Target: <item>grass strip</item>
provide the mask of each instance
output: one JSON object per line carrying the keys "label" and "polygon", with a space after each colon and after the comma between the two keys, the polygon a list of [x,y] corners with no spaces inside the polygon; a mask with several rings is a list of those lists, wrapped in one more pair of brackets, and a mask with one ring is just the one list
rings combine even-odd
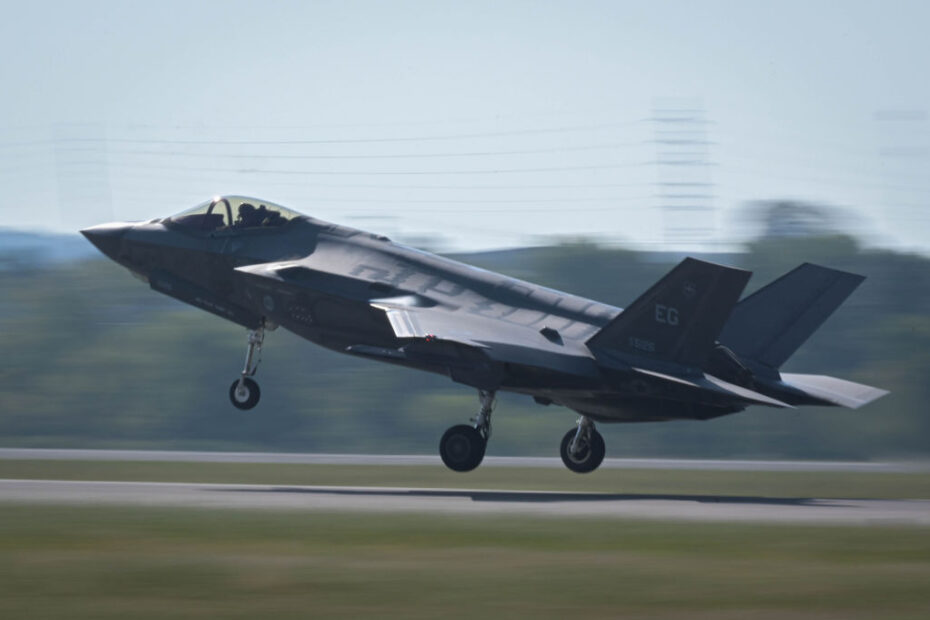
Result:
{"label": "grass strip", "polygon": [[925,618],[930,610],[930,539],[925,528],[865,528],[617,521],[400,515],[260,513],[244,511],[4,505],[0,517],[0,618],[130,618],[401,618],[701,618]]}

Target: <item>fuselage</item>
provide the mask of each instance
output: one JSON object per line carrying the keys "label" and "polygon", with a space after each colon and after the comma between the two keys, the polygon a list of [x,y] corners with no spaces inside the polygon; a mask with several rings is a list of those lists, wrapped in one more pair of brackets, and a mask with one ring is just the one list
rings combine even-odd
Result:
{"label": "fuselage", "polygon": [[[455,381],[482,389],[511,391],[531,395],[540,403],[564,405],[603,421],[635,421],[714,417],[741,410],[744,405],[716,397],[695,402],[694,391],[681,387],[654,389],[648,381],[605,366],[584,343],[622,312],[619,308],[485,270],[399,244],[382,236],[301,216],[271,227],[193,226],[178,217],[128,225],[95,242],[108,256],[147,280],[153,289],[252,329],[262,325],[282,327],[329,349],[448,375]],[[427,346],[433,334],[404,333],[387,311],[399,307],[405,311],[421,309],[447,317],[437,343]],[[483,332],[487,324],[493,325],[493,335]]]}

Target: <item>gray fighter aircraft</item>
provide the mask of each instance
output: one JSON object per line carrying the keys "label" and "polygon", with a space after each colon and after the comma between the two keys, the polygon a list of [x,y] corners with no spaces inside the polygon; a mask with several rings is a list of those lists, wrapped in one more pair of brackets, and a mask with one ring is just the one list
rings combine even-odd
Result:
{"label": "gray fighter aircraft", "polygon": [[477,389],[481,408],[471,424],[452,426],[439,441],[443,462],[455,471],[470,471],[481,463],[490,434],[495,393],[501,390],[531,395],[538,404],[559,404],[582,414],[578,422],[561,440],[560,454],[567,468],[580,473],[596,470],[605,456],[605,443],[594,422],[631,422],[713,418],[741,411],[751,405],[786,408],[809,404],[857,408],[887,393],[883,390],[827,376],[780,373],[779,368],[864,279],[860,276],[806,263],[741,301],[750,272],[687,257],[625,310],[480,269],[396,243],[385,237],[313,219],[267,201],[238,196],[216,197],[178,215],[141,223],[110,223],[81,231],[104,254],[148,282],[151,288],[248,328],[245,366],[228,391],[233,405],[246,410],[258,404],[261,391],[253,378],[266,331],[281,326],[324,347],[349,354],[438,373]]}

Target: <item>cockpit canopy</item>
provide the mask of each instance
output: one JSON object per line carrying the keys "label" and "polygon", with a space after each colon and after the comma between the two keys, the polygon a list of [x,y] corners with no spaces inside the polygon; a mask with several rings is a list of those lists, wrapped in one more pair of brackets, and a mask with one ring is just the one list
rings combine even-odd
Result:
{"label": "cockpit canopy", "polygon": [[170,223],[188,229],[203,231],[238,230],[283,227],[293,220],[303,217],[301,214],[271,202],[243,196],[216,197],[168,219]]}

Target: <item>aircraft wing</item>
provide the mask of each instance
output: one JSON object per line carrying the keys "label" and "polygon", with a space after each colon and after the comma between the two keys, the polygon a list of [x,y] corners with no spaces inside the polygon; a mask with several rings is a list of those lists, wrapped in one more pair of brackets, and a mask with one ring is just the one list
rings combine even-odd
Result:
{"label": "aircraft wing", "polygon": [[371,306],[383,310],[397,338],[430,341],[452,342],[478,349],[488,358],[494,361],[534,366],[584,376],[594,376],[597,372],[593,357],[582,344],[572,340],[563,340],[556,330],[546,327],[541,328],[507,323],[493,317],[459,311],[451,311],[443,307],[417,307],[406,304],[403,298],[372,300]]}
{"label": "aircraft wing", "polygon": [[370,305],[384,312],[397,338],[418,338],[425,339],[436,338],[453,341],[471,346],[486,347],[481,342],[489,336],[487,322],[471,315],[450,312],[443,309],[423,311],[394,298],[384,300],[373,300]]}
{"label": "aircraft wing", "polygon": [[[486,359],[497,362],[521,364],[584,376],[597,375],[596,365],[590,351],[575,339],[563,339],[557,330],[544,325],[528,326],[504,321],[494,316],[444,306],[425,296],[409,292],[391,297],[371,298],[371,283],[365,280],[306,266],[298,261],[245,266],[235,269],[241,276],[293,287],[307,287],[316,291],[367,302],[371,307],[382,310],[397,338],[436,343],[452,343],[480,351]],[[395,350],[359,345],[351,347],[350,352],[378,357],[395,358],[424,353],[424,347],[407,347],[406,353]]]}

